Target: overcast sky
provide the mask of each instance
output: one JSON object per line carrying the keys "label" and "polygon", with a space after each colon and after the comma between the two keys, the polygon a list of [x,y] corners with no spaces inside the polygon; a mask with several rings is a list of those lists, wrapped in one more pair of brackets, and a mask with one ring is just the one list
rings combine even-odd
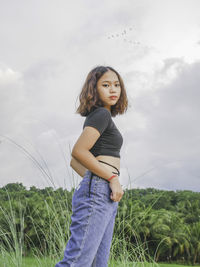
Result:
{"label": "overcast sky", "polygon": [[70,188],[82,179],[70,167],[70,151],[80,134],[85,118],[75,113],[81,88],[89,71],[97,65],[109,65],[118,70],[124,80],[129,100],[129,107],[126,114],[117,116],[113,120],[125,139],[121,151],[121,172],[120,181],[124,188],[144,188],[151,187],[167,190],[187,190],[200,191],[200,87],[200,0],[126,0],[98,1],[34,0],[4,1],[0,0],[0,187],[12,182],[20,182],[28,187],[34,185],[41,188],[50,186]]}

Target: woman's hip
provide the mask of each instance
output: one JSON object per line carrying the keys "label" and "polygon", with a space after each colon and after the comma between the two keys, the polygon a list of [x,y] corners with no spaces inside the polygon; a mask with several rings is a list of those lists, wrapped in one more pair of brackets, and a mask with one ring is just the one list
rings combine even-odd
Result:
{"label": "woman's hip", "polygon": [[84,206],[89,208],[93,206],[96,206],[101,208],[103,207],[105,211],[105,205],[109,211],[117,208],[118,204],[118,202],[113,201],[110,197],[112,191],[109,185],[109,182],[102,178],[92,173],[91,171],[87,170],[83,178],[76,189],[75,188],[74,194],[72,200],[72,209],[74,210],[79,207],[84,207]]}

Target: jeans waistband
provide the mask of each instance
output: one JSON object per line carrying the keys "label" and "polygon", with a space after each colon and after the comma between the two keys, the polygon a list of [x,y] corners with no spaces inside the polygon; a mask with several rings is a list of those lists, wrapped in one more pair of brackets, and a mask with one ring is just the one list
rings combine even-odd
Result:
{"label": "jeans waistband", "polygon": [[90,179],[89,184],[89,198],[90,196],[91,185],[92,179],[96,179],[100,180],[104,183],[109,184],[109,183],[110,182],[105,179],[93,173],[89,170],[87,170],[85,174],[85,176],[89,178]]}

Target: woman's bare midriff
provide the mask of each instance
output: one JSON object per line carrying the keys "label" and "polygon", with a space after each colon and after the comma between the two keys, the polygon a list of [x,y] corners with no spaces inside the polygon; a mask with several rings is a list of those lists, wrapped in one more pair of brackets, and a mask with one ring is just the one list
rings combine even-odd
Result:
{"label": "woman's bare midriff", "polygon": [[[110,164],[114,166],[120,171],[120,158],[111,156],[103,155],[99,155],[95,158],[98,160],[101,160]],[[105,167],[109,169],[111,171],[117,172],[116,171],[115,167],[114,169],[113,167],[101,162],[98,163],[102,164]]]}

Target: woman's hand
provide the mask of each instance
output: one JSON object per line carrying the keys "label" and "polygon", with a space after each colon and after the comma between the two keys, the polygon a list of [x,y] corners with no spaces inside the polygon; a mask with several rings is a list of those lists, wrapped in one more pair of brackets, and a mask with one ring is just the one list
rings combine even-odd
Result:
{"label": "woman's hand", "polygon": [[119,202],[121,199],[124,193],[124,192],[119,181],[119,179],[117,175],[116,177],[115,177],[110,181],[109,185],[112,191],[110,197],[113,201],[115,201]]}

